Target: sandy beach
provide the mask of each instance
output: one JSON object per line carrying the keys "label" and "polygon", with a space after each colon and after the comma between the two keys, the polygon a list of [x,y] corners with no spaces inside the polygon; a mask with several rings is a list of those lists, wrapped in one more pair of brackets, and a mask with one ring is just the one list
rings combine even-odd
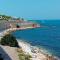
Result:
{"label": "sandy beach", "polygon": [[47,59],[46,55],[43,54],[37,47],[33,47],[29,44],[25,42],[24,42],[22,40],[18,41],[18,43],[19,45],[26,54],[30,54],[32,56],[32,60],[46,60]]}

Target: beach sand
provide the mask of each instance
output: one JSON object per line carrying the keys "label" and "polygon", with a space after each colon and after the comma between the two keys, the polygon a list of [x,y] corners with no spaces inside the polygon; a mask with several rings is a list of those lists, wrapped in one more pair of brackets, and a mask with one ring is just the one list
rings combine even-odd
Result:
{"label": "beach sand", "polygon": [[30,54],[32,56],[32,60],[46,60],[47,59],[46,56],[47,55],[45,55],[39,51],[40,50],[36,47],[33,48],[30,44],[27,43],[22,41],[21,39],[19,42],[18,40],[18,43],[19,45],[26,54]]}

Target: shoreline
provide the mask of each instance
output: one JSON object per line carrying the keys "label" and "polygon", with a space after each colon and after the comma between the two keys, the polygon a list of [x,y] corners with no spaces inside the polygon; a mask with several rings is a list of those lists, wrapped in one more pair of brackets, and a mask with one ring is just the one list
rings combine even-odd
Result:
{"label": "shoreline", "polygon": [[49,56],[50,58],[51,56],[51,58],[59,60],[59,58],[55,56],[53,56],[50,54],[46,53],[44,49],[40,49],[40,48],[36,46],[32,46],[32,45],[26,42],[19,39],[17,39],[19,45],[26,54],[30,54],[32,56],[32,60],[47,60]]}
{"label": "shoreline", "polygon": [[32,49],[31,45],[23,41],[18,41],[18,43],[19,45],[26,54],[30,54],[32,56],[32,60],[38,60],[42,59],[40,60],[46,59],[45,56],[46,55],[40,54],[39,56],[39,53],[36,53],[37,51],[33,53],[31,50],[32,50],[31,47]]}
{"label": "shoreline", "polygon": [[[46,53],[45,55],[45,50],[43,49],[39,49],[38,47],[30,45],[30,44],[26,42],[19,39],[17,39],[19,45],[26,54],[30,54],[32,56],[32,60],[47,60],[47,57],[49,57],[49,54]],[[3,32],[1,32],[3,36],[5,34],[3,33],[9,30],[9,29]],[[58,57],[57,60],[59,60]],[[0,33],[0,35],[1,35],[1,34]],[[55,56],[55,58],[56,58],[56,57]]]}

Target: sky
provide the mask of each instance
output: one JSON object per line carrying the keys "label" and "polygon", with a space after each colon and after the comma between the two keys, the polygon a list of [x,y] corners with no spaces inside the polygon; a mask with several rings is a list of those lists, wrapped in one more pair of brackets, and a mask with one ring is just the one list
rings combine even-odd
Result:
{"label": "sky", "polygon": [[43,19],[41,20],[46,19],[60,19],[60,0],[0,0],[0,14],[11,15],[9,16],[19,17],[27,19],[34,19],[36,20]]}

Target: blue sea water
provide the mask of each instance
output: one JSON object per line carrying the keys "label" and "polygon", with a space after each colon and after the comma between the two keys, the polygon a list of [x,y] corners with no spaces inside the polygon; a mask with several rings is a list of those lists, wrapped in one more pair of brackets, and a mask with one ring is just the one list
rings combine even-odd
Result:
{"label": "blue sea water", "polygon": [[13,35],[17,37],[15,38],[22,39],[24,41],[28,42],[29,43],[34,46],[43,47],[44,48],[52,54],[56,56],[60,57],[60,20],[33,20],[31,21],[36,22],[40,24],[42,26],[40,28],[30,29],[18,31],[14,32]]}

